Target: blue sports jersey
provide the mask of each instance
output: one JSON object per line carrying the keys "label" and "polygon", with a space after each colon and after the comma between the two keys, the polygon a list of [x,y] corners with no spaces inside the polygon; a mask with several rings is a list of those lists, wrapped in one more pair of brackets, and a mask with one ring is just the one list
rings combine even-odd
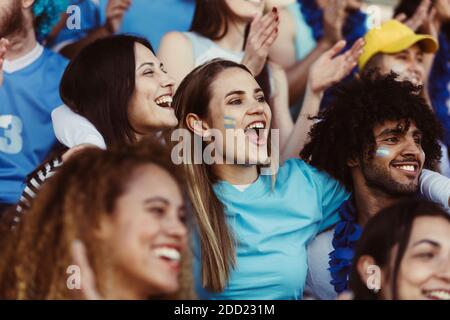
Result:
{"label": "blue sports jersey", "polygon": [[4,71],[4,81],[0,89],[0,203],[14,204],[18,201],[23,188],[23,183],[27,175],[35,169],[44,159],[56,141],[53,130],[51,118],[51,111],[62,104],[59,94],[59,85],[62,74],[68,62],[65,58],[42,47],[38,44],[28,55],[11,62],[5,60]]}
{"label": "blue sports jersey", "polygon": [[336,223],[339,218],[337,210],[349,196],[342,185],[328,175],[298,159],[290,159],[279,169],[273,190],[271,176],[262,175],[244,191],[240,191],[225,181],[221,181],[214,186],[215,193],[225,206],[225,216],[237,242],[236,255],[236,267],[231,273],[228,285],[222,293],[213,293],[202,288],[200,270],[201,251],[197,232],[193,236],[194,268],[194,276],[197,292],[200,299],[261,299],[265,300],[280,299],[301,299],[308,269],[306,244],[318,234]]}
{"label": "blue sports jersey", "polygon": [[54,39],[49,43],[47,43],[47,47],[51,47],[54,51],[58,51],[65,46],[74,42],[76,42],[84,38],[93,30],[101,26],[100,21],[100,13],[98,0],[70,0],[70,6],[68,12],[68,17],[65,25]]}
{"label": "blue sports jersey", "polygon": [[[189,30],[195,9],[195,0],[134,0],[125,15],[119,33],[126,33],[141,36],[149,40],[156,52],[158,50],[160,40],[165,33],[172,31],[185,31]],[[102,26],[106,20],[106,8],[109,0],[71,0],[71,5],[77,6],[77,10],[70,10],[68,20],[69,21],[52,42],[46,45],[54,50],[58,51],[66,45],[80,40],[87,36],[89,32]],[[72,28],[74,19],[76,14],[78,14],[80,24],[79,28]]]}
{"label": "blue sports jersey", "polygon": [[[152,45],[155,51],[158,50],[160,40],[165,33],[172,31],[185,31],[189,30],[192,20],[195,8],[195,0],[134,0],[132,4],[125,15],[120,31],[122,33],[130,33],[145,37]],[[100,0],[100,4],[101,22],[106,21],[105,10],[108,0]]]}

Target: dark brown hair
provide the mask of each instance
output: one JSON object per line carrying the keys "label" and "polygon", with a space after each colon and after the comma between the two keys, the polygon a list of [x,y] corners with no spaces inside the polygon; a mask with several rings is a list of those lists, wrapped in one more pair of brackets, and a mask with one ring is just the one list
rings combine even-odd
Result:
{"label": "dark brown hair", "polygon": [[143,38],[127,35],[117,35],[98,40],[83,48],[77,56],[70,62],[63,75],[60,86],[60,94],[64,103],[75,112],[85,117],[94,125],[104,138],[107,146],[129,144],[136,142],[136,132],[132,127],[128,118],[128,107],[135,88],[135,44],[139,42],[154,53],[151,44]]}
{"label": "dark brown hair", "polygon": [[[352,265],[352,271],[350,277],[350,288],[358,300],[373,300],[380,299],[379,293],[369,290],[365,283],[363,282],[357,269],[357,265],[360,258],[365,255],[371,256],[375,261],[376,265],[387,270],[388,274],[387,279],[391,284],[392,296],[395,301],[398,297],[398,290],[397,286],[399,269],[407,247],[409,242],[414,221],[419,217],[442,217],[450,223],[450,216],[439,205],[420,199],[404,200],[392,206],[381,211],[368,222],[360,239],[357,244]],[[398,246],[395,256],[392,259],[392,250],[394,246]],[[393,265],[393,269],[389,267]]]}

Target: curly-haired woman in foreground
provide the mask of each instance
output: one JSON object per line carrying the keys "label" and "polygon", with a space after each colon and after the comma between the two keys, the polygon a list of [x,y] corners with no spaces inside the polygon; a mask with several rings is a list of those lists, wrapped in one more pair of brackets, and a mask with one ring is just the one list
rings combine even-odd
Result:
{"label": "curly-haired woman in foreground", "polygon": [[[164,150],[156,143],[144,141],[141,145],[106,151],[94,148],[87,149],[71,159],[45,184],[38,195],[32,208],[16,227],[0,260],[0,297],[10,299],[71,299],[76,298],[101,299],[143,299],[177,293],[184,290],[180,289],[181,258],[185,251],[187,242],[186,211],[180,176]],[[81,284],[81,291],[77,289],[77,283]]]}

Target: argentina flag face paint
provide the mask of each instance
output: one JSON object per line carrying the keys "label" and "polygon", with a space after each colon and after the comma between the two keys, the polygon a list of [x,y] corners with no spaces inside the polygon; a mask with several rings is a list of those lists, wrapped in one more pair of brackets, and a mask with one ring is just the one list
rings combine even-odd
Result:
{"label": "argentina flag face paint", "polygon": [[234,117],[224,115],[224,125],[225,129],[234,129],[236,126],[236,121]]}
{"label": "argentina flag face paint", "polygon": [[386,147],[382,146],[380,148],[379,146],[377,150],[376,151],[376,156],[381,157],[389,157],[391,153],[390,149]]}

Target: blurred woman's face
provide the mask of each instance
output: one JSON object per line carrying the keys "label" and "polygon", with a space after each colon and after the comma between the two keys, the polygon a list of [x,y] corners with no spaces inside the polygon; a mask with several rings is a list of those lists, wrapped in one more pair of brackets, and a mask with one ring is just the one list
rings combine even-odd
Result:
{"label": "blurred woman's face", "polygon": [[[399,269],[397,286],[398,290],[398,299],[403,300],[450,300],[450,223],[446,219],[439,217],[418,217],[413,224],[409,243],[407,247]],[[385,299],[391,299],[391,289],[389,285],[383,290]]]}
{"label": "blurred woman's face", "polygon": [[251,21],[257,14],[261,14],[263,11],[265,3],[265,0],[224,0],[229,9],[240,19],[248,21]]}
{"label": "blurred woman's face", "polygon": [[187,243],[187,229],[185,225],[185,209],[182,196],[177,183],[166,171],[155,165],[149,164],[136,169],[123,195],[118,198],[112,215],[108,215],[102,220],[101,233],[110,253],[109,260],[112,266],[114,288],[118,294],[122,293],[123,297],[144,298],[151,296],[172,293],[179,289],[179,277],[181,257]]}
{"label": "blurred woman's face", "polygon": [[423,85],[426,76],[424,58],[424,53],[418,44],[416,44],[400,52],[389,54],[382,54],[379,66],[381,73],[388,74],[393,71],[398,75],[398,81],[409,81],[415,85]]}
{"label": "blurred woman's face", "polygon": [[140,43],[135,43],[135,59],[136,71],[135,90],[132,96],[128,110],[128,118],[132,127],[139,133],[145,135],[159,129],[175,127],[178,123],[174,110],[171,106],[174,89],[174,81],[166,72],[163,65],[149,49]]}
{"label": "blurred woman's face", "polygon": [[209,121],[212,125],[211,127],[217,130],[220,134],[215,138],[216,148],[216,155],[229,163],[238,164],[263,164],[268,162],[268,138],[271,120],[271,110],[265,98],[262,90],[252,75],[246,71],[239,68],[230,68],[221,72],[216,78],[211,87],[211,99],[209,104],[209,108],[211,117]]}

